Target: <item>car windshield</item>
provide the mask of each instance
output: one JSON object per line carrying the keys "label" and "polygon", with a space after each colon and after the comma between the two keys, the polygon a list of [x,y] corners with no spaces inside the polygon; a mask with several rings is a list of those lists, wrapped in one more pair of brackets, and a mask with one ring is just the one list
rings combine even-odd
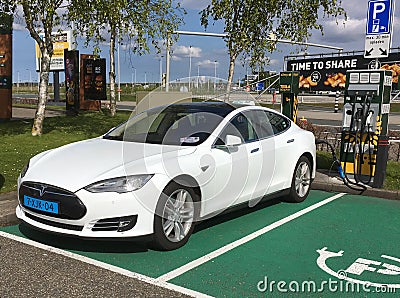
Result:
{"label": "car windshield", "polygon": [[226,104],[179,104],[163,107],[154,108],[137,115],[104,136],[103,138],[122,141],[168,145],[191,146],[195,146],[201,144],[208,138],[225,116],[231,112],[234,108]]}

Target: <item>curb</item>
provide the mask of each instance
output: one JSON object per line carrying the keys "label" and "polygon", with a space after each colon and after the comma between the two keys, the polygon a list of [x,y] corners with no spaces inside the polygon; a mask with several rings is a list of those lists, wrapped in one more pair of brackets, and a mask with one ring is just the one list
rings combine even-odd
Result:
{"label": "curb", "polygon": [[0,194],[0,201],[4,201],[17,200],[17,191],[13,191],[11,192]]}
{"label": "curb", "polygon": [[1,217],[0,218],[0,227],[4,227],[9,226],[16,225],[20,223],[20,220],[16,217],[15,212],[15,210],[13,214],[8,214]]}
{"label": "curb", "polygon": [[17,193],[18,192],[14,191],[8,193],[0,194],[0,203],[4,209],[4,214],[0,215],[0,227],[14,225],[19,223],[19,219],[17,218],[15,213],[15,209],[18,203],[17,198]]}
{"label": "curb", "polygon": [[391,200],[400,200],[400,191],[395,191],[382,189],[372,188],[368,188],[364,191],[358,191],[351,189],[345,185],[342,181],[338,179],[336,175],[329,175],[328,171],[322,170],[317,171],[317,175],[316,179],[312,182],[311,188],[315,190],[320,190],[330,192],[344,192],[349,194],[358,195],[368,196],[386,199]]}
{"label": "curb", "polygon": [[400,193],[396,191],[392,191],[379,189],[368,189],[364,191],[358,191],[350,189],[346,185],[342,184],[326,183],[314,181],[310,187],[315,190],[320,190],[330,192],[344,192],[349,194],[375,197],[384,199],[395,200],[400,200]]}

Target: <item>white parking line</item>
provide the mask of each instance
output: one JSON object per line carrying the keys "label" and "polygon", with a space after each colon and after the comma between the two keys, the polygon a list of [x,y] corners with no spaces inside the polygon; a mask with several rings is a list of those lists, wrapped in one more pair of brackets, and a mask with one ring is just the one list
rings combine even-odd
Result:
{"label": "white parking line", "polygon": [[339,198],[346,194],[344,193],[340,193],[320,202],[310,206],[291,215],[273,223],[255,232],[222,247],[204,256],[190,262],[182,266],[159,277],[156,280],[160,282],[165,282],[175,278],[205,263],[225,253],[262,235],[274,229],[299,217],[318,208]]}
{"label": "white parking line", "polygon": [[13,240],[45,250],[51,252],[61,255],[89,264],[126,276],[132,278],[157,286],[184,294],[194,297],[213,297],[202,293],[179,286],[162,281],[134,272],[124,269],[99,261],[80,255],[67,251],[46,245],[35,241],[10,234],[0,231],[0,237],[4,237]]}

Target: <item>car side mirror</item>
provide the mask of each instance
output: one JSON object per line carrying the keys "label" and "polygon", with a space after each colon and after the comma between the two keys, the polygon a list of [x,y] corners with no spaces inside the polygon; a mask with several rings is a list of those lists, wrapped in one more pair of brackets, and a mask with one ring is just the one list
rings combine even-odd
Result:
{"label": "car side mirror", "polygon": [[[225,140],[224,144],[219,145],[215,145],[215,148],[223,150],[227,150],[230,151],[237,147],[237,146],[242,144],[242,140],[240,137],[232,135],[228,135],[225,138]],[[220,139],[218,140],[222,141],[222,139]]]}
{"label": "car side mirror", "polygon": [[240,137],[233,135],[226,135],[225,141],[225,145],[226,147],[230,147],[237,146],[242,144],[242,139]]}

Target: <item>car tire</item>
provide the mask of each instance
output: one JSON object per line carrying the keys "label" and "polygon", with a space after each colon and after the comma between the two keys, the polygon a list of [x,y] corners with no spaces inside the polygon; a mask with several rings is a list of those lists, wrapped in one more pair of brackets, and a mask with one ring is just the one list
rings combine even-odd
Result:
{"label": "car tire", "polygon": [[161,195],[157,204],[155,217],[154,218],[154,224],[153,247],[159,250],[173,250],[182,247],[188,240],[193,231],[196,220],[199,216],[199,199],[198,197],[192,188],[173,182],[172,182],[166,186]]}
{"label": "car tire", "polygon": [[290,192],[287,201],[292,202],[299,203],[304,201],[308,195],[311,187],[311,164],[309,159],[305,156],[301,156],[297,163],[293,174]]}

